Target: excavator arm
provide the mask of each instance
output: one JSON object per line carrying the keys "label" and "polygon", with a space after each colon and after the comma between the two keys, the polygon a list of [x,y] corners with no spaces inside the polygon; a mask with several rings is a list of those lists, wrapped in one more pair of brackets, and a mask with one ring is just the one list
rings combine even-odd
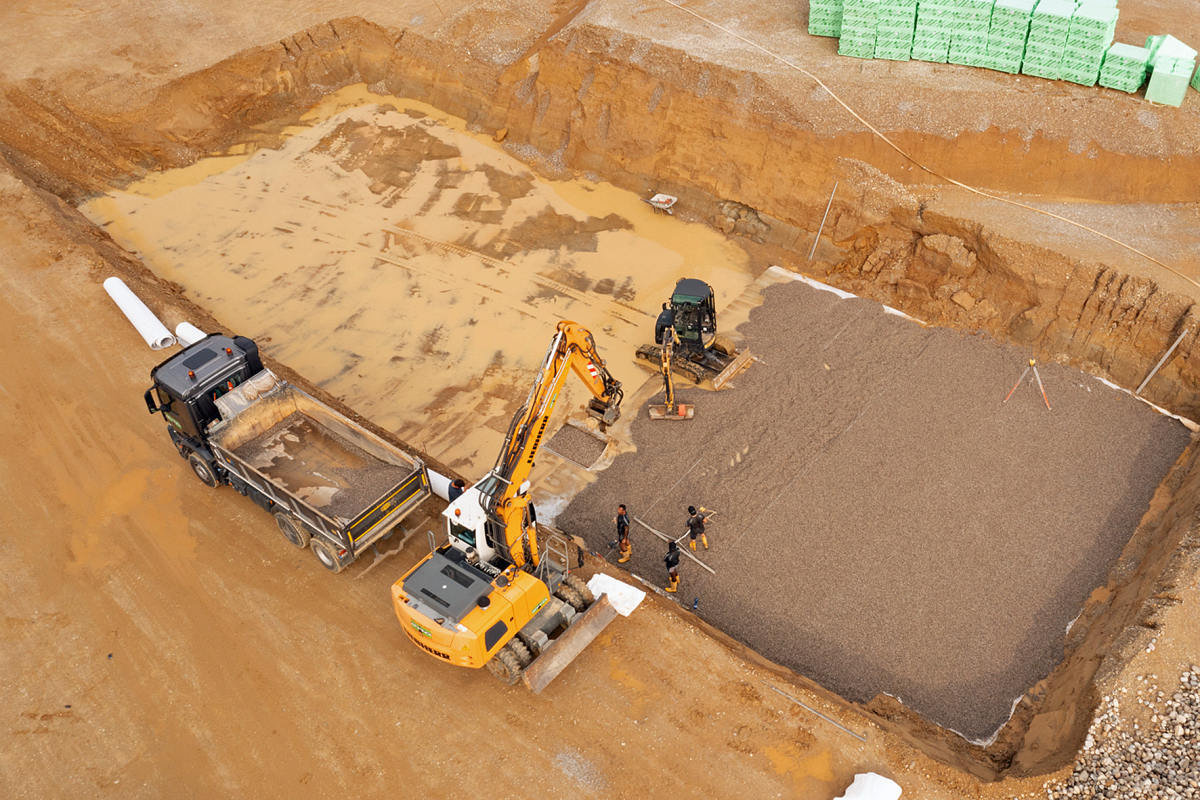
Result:
{"label": "excavator arm", "polygon": [[619,418],[619,408],[623,395],[620,382],[611,376],[598,352],[591,332],[574,322],[561,321],[539,370],[539,374],[523,406],[513,418],[493,473],[499,479],[486,510],[490,518],[503,527],[504,546],[509,552],[510,560],[519,566],[525,563],[526,557],[521,542],[528,535],[530,561],[535,567],[539,561],[535,520],[528,510],[529,500],[523,486],[533,467],[556,401],[568,374],[573,372],[589,389],[593,395],[587,412],[599,420],[603,428]]}

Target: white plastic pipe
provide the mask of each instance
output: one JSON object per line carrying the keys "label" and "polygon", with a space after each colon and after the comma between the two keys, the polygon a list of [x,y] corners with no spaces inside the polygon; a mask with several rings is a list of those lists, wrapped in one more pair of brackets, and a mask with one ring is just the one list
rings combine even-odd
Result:
{"label": "white plastic pipe", "polygon": [[203,339],[208,335],[188,322],[182,322],[175,328],[175,334],[177,341],[186,347],[190,346]]}
{"label": "white plastic pipe", "polygon": [[110,296],[152,349],[159,350],[175,345],[175,338],[156,316],[148,308],[119,278],[109,277],[103,284],[104,288]]}

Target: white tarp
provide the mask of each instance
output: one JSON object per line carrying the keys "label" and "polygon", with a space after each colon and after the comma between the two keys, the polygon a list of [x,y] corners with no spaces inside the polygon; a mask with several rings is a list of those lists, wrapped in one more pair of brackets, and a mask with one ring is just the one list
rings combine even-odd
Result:
{"label": "white tarp", "polygon": [[185,346],[189,346],[206,338],[207,334],[197,328],[190,323],[186,322],[182,322],[176,327],[175,334],[177,341]]}
{"label": "white tarp", "polygon": [[602,594],[607,594],[612,605],[622,616],[629,616],[645,597],[645,592],[605,574],[597,572],[588,583],[588,587],[597,598]]}
{"label": "white tarp", "polygon": [[856,775],[854,781],[844,794],[834,800],[896,800],[902,795],[902,789],[898,784],[887,778],[874,773],[865,773]]}

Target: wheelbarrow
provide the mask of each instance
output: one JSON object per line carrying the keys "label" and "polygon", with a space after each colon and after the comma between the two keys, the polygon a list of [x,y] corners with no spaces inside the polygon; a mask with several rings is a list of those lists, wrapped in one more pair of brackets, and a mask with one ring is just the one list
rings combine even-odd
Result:
{"label": "wheelbarrow", "polygon": [[648,199],[643,199],[657,211],[665,212],[669,215],[673,215],[672,207],[677,201],[677,197],[659,193]]}

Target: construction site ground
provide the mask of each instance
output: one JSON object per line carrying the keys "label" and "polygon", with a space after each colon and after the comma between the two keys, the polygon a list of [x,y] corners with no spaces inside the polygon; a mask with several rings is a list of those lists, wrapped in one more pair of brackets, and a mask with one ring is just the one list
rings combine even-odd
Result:
{"label": "construction site ground", "polygon": [[[439,503],[429,501],[371,556],[336,577],[284,541],[267,515],[228,488],[214,491],[196,481],[140,398],[158,361],[99,287],[106,276],[120,275],[166,322],[256,336],[275,371],[451,473],[474,479],[488,468],[556,320],[571,315],[595,329],[637,412],[649,394],[633,354],[676,276],[709,280],[724,303],[743,297],[772,264],[809,272],[951,327],[984,331],[1013,344],[971,374],[1006,391],[1033,342],[1054,404],[1079,395],[1067,362],[1133,389],[1192,319],[1186,310],[1200,293],[1199,102],[1168,110],[1130,96],[959,66],[839,59],[834,40],[806,36],[807,3],[686,4],[745,38],[740,39],[667,2],[326,2],[304,5],[19,0],[0,9],[0,423],[0,546],[3,625],[0,629],[0,795],[11,797],[649,796],[834,798],[865,770],[893,777],[911,798],[1032,798],[1066,775],[1100,694],[1139,690],[1196,662],[1200,593],[1194,562],[1195,448],[1187,450],[1158,489],[1119,487],[1133,499],[1080,510],[1112,526],[1088,576],[1067,579],[1079,616],[1057,668],[1053,641],[1036,647],[1013,738],[986,752],[877,698],[870,705],[826,675],[794,673],[708,624],[708,608],[754,597],[750,584],[713,602],[706,587],[697,616],[657,593],[612,627],[539,697],[480,672],[451,668],[413,649],[394,618],[388,587],[424,553],[425,530],[440,530]],[[638,442],[625,429],[590,471],[546,452],[534,496],[558,513],[581,488],[591,498]],[[1125,0],[1117,40],[1200,30],[1200,7]],[[884,144],[818,86],[770,53],[819,75],[846,103],[929,165],[1026,205],[1003,205],[930,177]],[[1195,416],[1194,332],[1146,392],[1173,411]],[[913,262],[936,263],[934,233],[980,244],[970,265],[956,250],[940,277],[896,266],[894,242],[914,231],[925,237]],[[1108,448],[1169,421],[1122,397],[1120,428],[1085,432]],[[706,404],[736,404],[736,392],[771,375],[769,356],[724,394],[690,390],[702,427]],[[657,215],[639,199],[657,182],[681,195],[678,216]],[[814,261],[805,259],[834,179],[842,187]],[[1161,474],[1183,442],[1172,427],[1142,474]],[[1083,220],[1143,253],[1033,212],[1035,206]],[[1053,566],[1048,541],[1029,541],[1017,558],[1037,570]],[[1006,674],[1017,645],[974,661],[981,675]],[[898,576],[905,594],[937,593],[927,577]],[[604,524],[617,496],[597,500],[587,527]],[[744,322],[754,302],[736,302],[721,326]],[[512,104],[512,129],[500,129],[492,102]],[[455,305],[458,297],[494,299],[483,314]],[[1015,414],[1041,413],[1027,384]],[[827,475],[831,492],[864,478]],[[583,570],[626,575],[591,558]],[[998,680],[992,700],[1017,696]],[[1067,599],[1052,614],[1073,619]]]}

